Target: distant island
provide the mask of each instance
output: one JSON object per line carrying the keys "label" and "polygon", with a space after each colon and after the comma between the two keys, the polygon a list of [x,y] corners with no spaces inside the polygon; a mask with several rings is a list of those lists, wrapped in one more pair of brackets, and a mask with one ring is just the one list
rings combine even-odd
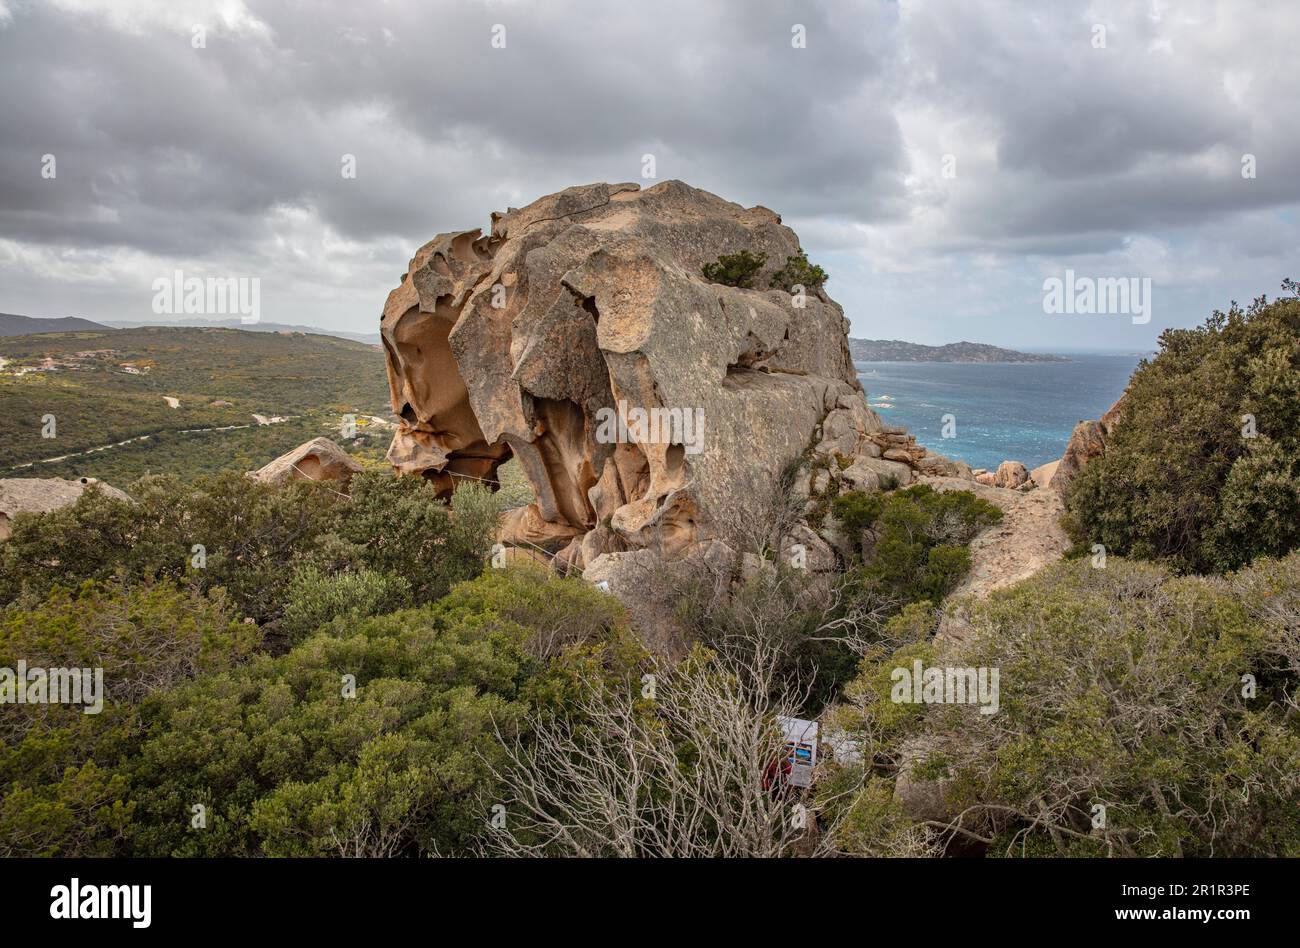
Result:
{"label": "distant island", "polygon": [[1072,360],[1057,355],[1026,353],[994,346],[963,341],[939,346],[922,345],[898,340],[871,340],[850,338],[848,341],[852,360],[871,362],[943,362],[966,363],[1025,363],[1068,362]]}

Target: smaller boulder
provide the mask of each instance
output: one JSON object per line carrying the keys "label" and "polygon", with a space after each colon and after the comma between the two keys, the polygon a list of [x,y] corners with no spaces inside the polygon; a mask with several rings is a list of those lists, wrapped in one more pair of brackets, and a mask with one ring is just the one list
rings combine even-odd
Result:
{"label": "smaller boulder", "polygon": [[1011,489],[1020,488],[1029,478],[1029,472],[1021,462],[1007,460],[1001,463],[993,477],[993,486]]}
{"label": "smaller boulder", "polygon": [[551,554],[555,554],[568,547],[575,537],[581,537],[583,531],[567,523],[546,521],[542,516],[534,503],[526,506],[507,510],[503,516],[497,538],[499,542],[508,546],[517,545]]}
{"label": "smaller boulder", "polygon": [[278,485],[297,480],[326,480],[339,482],[346,487],[354,474],[362,470],[362,466],[348,455],[344,449],[328,438],[318,437],[297,447],[272,461],[257,471],[250,474],[255,480],[264,483]]}
{"label": "smaller boulder", "polygon": [[1075,427],[1062,457],[1053,471],[1051,478],[1051,489],[1063,492],[1082,468],[1105,453],[1107,443],[1121,418],[1125,396],[1123,395],[1097,420],[1080,421]]}
{"label": "smaller boulder", "polygon": [[838,557],[830,544],[805,524],[800,523],[795,525],[786,537],[782,538],[781,555],[784,562],[789,566],[815,573],[832,573],[839,567]]}

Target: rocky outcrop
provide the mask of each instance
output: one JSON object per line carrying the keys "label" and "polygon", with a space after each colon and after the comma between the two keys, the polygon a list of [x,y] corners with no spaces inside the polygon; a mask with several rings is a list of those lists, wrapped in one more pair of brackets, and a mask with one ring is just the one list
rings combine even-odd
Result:
{"label": "rocky outcrop", "polygon": [[[399,472],[424,476],[447,492],[467,478],[496,483],[498,466],[516,456],[536,495],[536,502],[506,517],[501,541],[562,554],[564,565],[589,569],[597,558],[648,549],[668,560],[717,538],[725,526],[750,518],[757,502],[795,462],[805,461],[805,489],[815,494],[811,471],[866,489],[910,482],[920,470],[962,475],[970,470],[929,454],[901,429],[887,429],[866,402],[849,357],[844,312],[820,288],[801,296],[769,287],[770,275],[800,250],[798,238],[766,207],[745,208],[672,180],[642,191],[635,183],[574,187],[493,216],[490,234],[475,230],[442,234],[419,249],[385,305],[381,323],[394,413],[402,420],[387,456]],[[700,274],[703,265],[743,249],[767,257],[750,290],[711,283]]]}
{"label": "rocky outcrop", "polygon": [[1123,394],[1098,420],[1081,421],[1075,427],[1062,457],[1047,483],[1053,490],[1064,492],[1076,474],[1087,464],[1104,453],[1107,441],[1121,418],[1121,409],[1124,398]]}
{"label": "rocky outcrop", "polygon": [[85,490],[93,486],[108,496],[123,500],[130,500],[125,493],[94,478],[83,477],[73,480],[54,478],[28,478],[0,479],[0,540],[8,539],[12,531],[12,521],[20,513],[45,513],[54,511],[74,503]]}
{"label": "rocky outcrop", "polygon": [[346,486],[354,474],[362,470],[362,466],[347,454],[343,448],[328,438],[318,437],[297,447],[272,461],[257,471],[248,475],[261,482],[276,485],[296,480],[323,480],[334,481]]}

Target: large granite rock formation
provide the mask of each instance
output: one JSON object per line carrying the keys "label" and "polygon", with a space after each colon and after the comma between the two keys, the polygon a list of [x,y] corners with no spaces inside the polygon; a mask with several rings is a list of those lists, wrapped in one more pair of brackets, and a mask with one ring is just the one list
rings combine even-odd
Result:
{"label": "large granite rock formation", "polygon": [[[929,454],[900,429],[887,429],[868,407],[851,363],[842,308],[819,289],[802,298],[769,286],[771,274],[799,251],[799,240],[776,213],[762,207],[745,208],[673,180],[642,191],[637,184],[597,184],[569,189],[493,217],[489,235],[473,230],[440,235],[419,249],[385,306],[381,323],[394,411],[402,421],[387,456],[399,472],[423,475],[449,492],[461,478],[494,481],[500,463],[517,456],[537,501],[507,515],[501,541],[554,552],[565,566],[588,567],[600,557],[644,550],[670,560],[719,536],[719,525],[743,521],[794,461],[807,461],[801,489],[814,496],[832,480],[866,488],[909,483],[919,471],[969,476],[969,469]],[[767,255],[749,290],[711,283],[701,275],[702,266],[743,250]]]}

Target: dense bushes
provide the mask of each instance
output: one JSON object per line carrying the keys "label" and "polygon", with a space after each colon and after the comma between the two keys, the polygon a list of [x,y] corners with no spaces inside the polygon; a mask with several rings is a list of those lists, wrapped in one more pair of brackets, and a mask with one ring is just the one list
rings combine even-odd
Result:
{"label": "dense bushes", "polygon": [[832,511],[864,559],[859,574],[860,581],[882,596],[901,604],[927,599],[937,603],[950,592],[969,570],[970,560],[966,545],[982,528],[1001,521],[1002,511],[968,491],[938,492],[923,484],[886,494],[849,491],[832,500]]}
{"label": "dense bushes", "polygon": [[1068,493],[1072,529],[1083,546],[1100,542],[1112,553],[1168,561],[1178,569],[1201,572],[1236,569],[1259,555],[1282,555],[1300,545],[1300,300],[1289,298],[1267,304],[1262,298],[1243,311],[1235,305],[1226,313],[1216,312],[1201,328],[1164,331],[1158,356],[1137,368],[1122,406],[1122,416],[1107,445],[1105,454],[1083,468]]}
{"label": "dense bushes", "polygon": [[[304,482],[269,488],[233,472],[186,485],[172,478],[145,478],[132,487],[134,502],[115,500],[93,489],[55,514],[17,517],[11,539],[0,546],[0,666],[101,668],[106,696],[100,714],[54,703],[8,708],[0,735],[0,855],[109,855],[133,852],[390,852],[392,820],[426,819],[429,762],[443,752],[429,743],[459,744],[460,754],[477,755],[466,720],[494,720],[493,690],[474,664],[512,693],[526,677],[550,673],[524,654],[538,635],[554,638],[553,622],[541,630],[499,618],[493,608],[511,609],[511,596],[485,597],[476,612],[432,605],[455,584],[481,572],[499,511],[496,497],[476,487],[459,494],[450,508],[422,480],[367,473],[353,477],[350,500],[323,484]],[[316,799],[314,820],[340,838],[306,837],[303,825],[287,826],[276,802],[299,790],[279,787],[293,772]],[[605,639],[616,622],[608,596],[584,588],[604,619],[586,625],[592,639]],[[439,712],[448,728],[435,739],[402,727]],[[212,810],[211,835],[186,837],[196,804]],[[544,594],[555,608],[578,608],[558,583]],[[343,674],[355,675],[357,698],[341,708]],[[438,842],[400,836],[402,851]],[[303,644],[277,659],[258,651],[265,635],[273,653]],[[183,812],[168,809],[183,791],[194,797]],[[435,780],[473,779],[446,776],[469,765],[450,763]],[[286,771],[268,769],[281,757],[295,762]],[[294,748],[308,748],[309,762],[293,756]],[[251,802],[262,804],[255,824]],[[424,603],[426,610],[394,613]]]}
{"label": "dense bushes", "polygon": [[[931,839],[980,845],[994,855],[1300,855],[1300,553],[1283,560],[1264,560],[1229,578],[1174,577],[1158,566],[1111,558],[1104,570],[1080,560],[1062,564],[968,608],[968,644],[945,651],[924,639],[928,623],[904,612],[891,629],[903,648],[868,656],[845,704],[827,720],[855,737],[877,792],[862,795],[845,824],[844,846],[860,853],[895,849],[925,828],[906,819],[892,790],[901,770],[916,782],[932,790]],[[928,665],[1000,669],[999,711],[985,716],[973,704],[911,704],[892,701],[893,671],[918,659]],[[849,776],[861,776],[862,764],[848,764]]]}
{"label": "dense bushes", "polygon": [[126,777],[111,767],[138,731],[137,705],[147,697],[178,686],[198,674],[215,674],[249,658],[261,638],[257,626],[236,620],[220,590],[209,596],[163,584],[125,588],[118,584],[87,583],[75,592],[55,587],[42,604],[16,604],[0,614],[0,668],[15,669],[21,660],[36,668],[98,668],[104,670],[100,712],[88,715],[82,705],[41,704],[5,705],[0,725],[0,855],[111,855],[124,842],[135,806]]}
{"label": "dense bushes", "polygon": [[281,630],[289,640],[295,641],[338,618],[353,621],[398,610],[412,600],[410,583],[402,576],[363,568],[325,574],[317,565],[310,563],[298,568],[289,587]]}
{"label": "dense bushes", "polygon": [[498,510],[494,496],[479,488],[457,493],[454,512],[436,497],[433,486],[419,479],[366,472],[353,477],[350,500],[340,497],[328,484],[303,481],[272,488],[230,471],[186,485],[174,478],[145,477],[130,489],[135,502],[119,501],[90,489],[72,506],[38,517],[18,517],[10,540],[0,547],[0,603],[24,595],[42,595],[56,584],[120,576],[131,582],[149,579],[175,580],[200,591],[223,587],[231,603],[275,639],[283,638],[281,626],[286,606],[294,605],[293,633],[308,631],[317,618],[330,618],[330,595],[309,604],[304,597],[321,592],[321,577],[356,572],[357,576],[332,580],[353,591],[379,584],[386,592],[362,598],[372,604],[359,612],[394,606],[399,590],[406,606],[432,601],[481,570]]}
{"label": "dense bushes", "polygon": [[783,267],[773,273],[769,282],[771,287],[783,289],[789,293],[796,286],[802,286],[806,291],[811,292],[821,288],[830,277],[822,267],[809,263],[806,253],[801,249],[796,256],[787,257],[787,262]]}
{"label": "dense bushes", "polygon": [[[130,764],[141,809],[135,847],[141,853],[201,855],[397,855],[434,852],[465,841],[485,819],[471,798],[484,773],[477,753],[490,750],[492,726],[511,731],[527,706],[518,700],[528,673],[521,647],[524,629],[483,614],[449,624],[434,606],[344,625],[310,638],[280,659],[265,659],[229,675],[207,679],[168,695],[150,715],[146,740]],[[208,809],[208,827],[193,833],[188,816],[196,803]]]}
{"label": "dense bushes", "polygon": [[[423,855],[470,851],[487,830],[496,786],[491,764],[502,748],[498,736],[515,737],[527,715],[564,711],[579,682],[637,681],[632,670],[640,657],[616,600],[581,582],[526,568],[492,571],[429,606],[327,626],[278,658],[263,654],[234,666],[237,649],[229,642],[193,680],[173,680],[130,707],[112,701],[102,716],[79,716],[80,731],[47,732],[0,755],[0,774],[8,790],[0,804],[0,853],[182,855]],[[63,600],[46,612],[11,618],[20,627],[65,623]],[[179,592],[169,603],[177,620],[206,599]],[[212,650],[229,634],[244,648],[242,625],[208,629]],[[558,643],[555,618],[564,615],[582,632]],[[54,766],[60,739],[66,744],[62,767]],[[548,604],[538,622],[528,603]]]}

